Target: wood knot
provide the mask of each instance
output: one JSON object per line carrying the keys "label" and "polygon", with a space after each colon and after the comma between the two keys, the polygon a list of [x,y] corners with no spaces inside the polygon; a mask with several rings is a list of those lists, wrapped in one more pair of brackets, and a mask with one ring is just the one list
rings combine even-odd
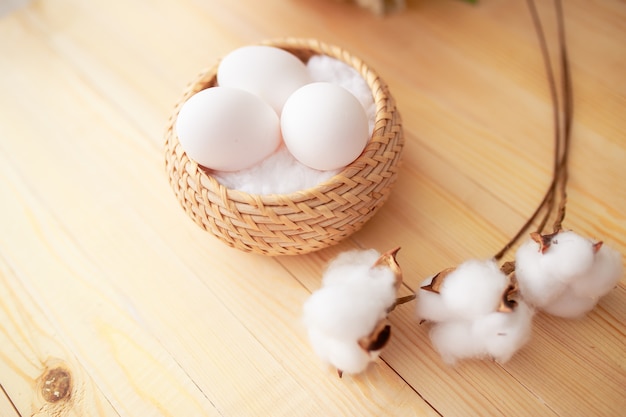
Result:
{"label": "wood knot", "polygon": [[71,395],[72,383],[71,373],[67,369],[60,367],[55,367],[47,371],[42,378],[41,393],[45,401],[51,403],[55,403],[59,401],[68,399]]}

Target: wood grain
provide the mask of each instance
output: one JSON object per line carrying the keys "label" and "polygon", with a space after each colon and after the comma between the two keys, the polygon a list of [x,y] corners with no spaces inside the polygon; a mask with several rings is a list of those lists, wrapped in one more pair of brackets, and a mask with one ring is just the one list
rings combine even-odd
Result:
{"label": "wood grain", "polygon": [[[119,415],[103,395],[87,372],[79,363],[68,347],[63,345],[59,339],[53,322],[38,306],[36,300],[28,296],[26,289],[20,286],[19,280],[15,273],[7,264],[6,260],[2,258],[0,277],[5,292],[0,316],[2,324],[0,328],[0,352],[3,380],[10,381],[2,390],[6,401],[2,415],[9,415],[9,409],[17,415],[18,410],[31,410],[37,415],[52,415],[62,410],[66,415],[77,416],[114,416]],[[29,397],[22,393],[33,393]]]}
{"label": "wood grain", "polygon": [[[194,416],[303,415],[382,416],[621,415],[626,407],[626,283],[624,279],[587,317],[573,322],[537,314],[530,343],[504,365],[488,361],[463,361],[454,368],[444,364],[430,343],[427,325],[416,322],[413,302],[400,306],[391,314],[392,340],[380,359],[362,375],[341,378],[321,364],[309,346],[301,320],[302,303],[318,286],[326,264],[341,251],[355,248],[400,249],[399,258],[405,277],[401,295],[415,291],[425,277],[472,257],[492,257],[535,209],[550,181],[552,153],[551,103],[537,41],[524,1],[484,0],[473,6],[457,0],[414,0],[402,12],[379,18],[347,2],[324,0],[255,1],[139,0],[131,2],[44,0],[32,2],[0,18],[0,322],[0,416]],[[313,37],[345,48],[367,61],[387,82],[402,114],[407,145],[399,179],[387,204],[361,231],[334,247],[303,256],[271,258],[237,252],[198,228],[180,209],[168,185],[163,163],[163,130],[179,94],[196,73],[235,47],[281,36]],[[626,122],[622,116],[626,103],[625,4],[618,0],[595,2],[568,0],[565,6],[575,99],[567,227],[626,252]],[[538,2],[552,50],[556,51],[552,3]],[[72,382],[64,390],[63,375]]]}

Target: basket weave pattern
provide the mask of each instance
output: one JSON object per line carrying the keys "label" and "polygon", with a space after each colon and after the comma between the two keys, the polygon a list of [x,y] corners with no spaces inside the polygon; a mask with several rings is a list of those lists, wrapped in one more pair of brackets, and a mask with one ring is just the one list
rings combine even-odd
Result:
{"label": "basket weave pattern", "polygon": [[386,201],[398,175],[398,166],[404,144],[400,116],[386,84],[361,60],[343,49],[314,40],[290,39],[264,42],[292,53],[305,62],[313,55],[322,54],[341,60],[354,68],[363,76],[371,90],[376,106],[376,117],[373,135],[360,157],[335,176],[314,187],[289,194],[255,195],[227,188],[218,182],[207,169],[200,166],[186,155],[179,142],[174,129],[176,118],[183,103],[196,92],[216,85],[217,64],[201,73],[186,89],[168,122],[165,137],[165,162],[170,184],[183,209],[200,227],[212,233],[226,244],[244,251],[273,256],[303,254],[333,245],[360,229]]}

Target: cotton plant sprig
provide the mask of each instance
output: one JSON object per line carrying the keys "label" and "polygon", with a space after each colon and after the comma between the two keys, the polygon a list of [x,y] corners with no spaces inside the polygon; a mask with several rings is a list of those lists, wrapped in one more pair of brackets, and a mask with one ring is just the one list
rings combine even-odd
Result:
{"label": "cotton plant sprig", "polygon": [[545,235],[534,233],[516,252],[516,275],[520,289],[525,299],[535,307],[547,313],[564,318],[578,318],[592,310],[600,299],[615,287],[623,275],[621,254],[601,242],[595,242],[570,231],[561,231]]}
{"label": "cotton plant sprig", "polygon": [[[565,38],[562,6],[560,0],[555,0],[560,48],[559,60],[562,74],[562,109],[560,109],[556,83],[542,26],[533,0],[528,0],[529,9],[538,35],[547,73],[554,110],[555,138],[555,150],[553,179],[541,203],[516,235],[489,261],[472,260],[438,274],[424,282],[417,295],[417,317],[432,323],[430,335],[433,344],[447,363],[455,363],[458,359],[490,357],[502,363],[510,359],[530,338],[534,309],[565,318],[580,317],[594,308],[600,298],[613,289],[623,275],[621,254],[605,245],[564,229],[562,225],[565,218],[567,197],[568,163],[573,112],[572,87]],[[497,264],[537,220],[543,211],[544,215],[529,240],[520,246],[516,253],[514,262],[506,262],[498,269]],[[543,233],[549,217],[555,215],[553,233]]]}
{"label": "cotton plant sprig", "polygon": [[[526,300],[536,308],[553,315],[565,318],[578,318],[592,310],[600,299],[615,287],[624,274],[621,254],[603,243],[581,236],[570,230],[565,230],[562,225],[565,219],[567,198],[568,167],[573,111],[572,85],[566,46],[562,6],[560,0],[555,2],[557,10],[560,59],[562,78],[562,100],[563,108],[559,117],[556,87],[549,63],[549,56],[544,39],[542,43],[542,50],[551,82],[551,93],[555,109],[555,132],[557,147],[555,154],[555,177],[548,194],[547,204],[551,210],[555,200],[559,200],[552,232],[548,233],[543,232],[550,210],[546,214],[537,231],[530,234],[530,238],[517,250],[515,257],[515,273],[522,294]],[[530,9],[541,39],[543,37],[534,3],[529,0]],[[561,156],[557,155],[562,148]]]}
{"label": "cotton plant sprig", "polygon": [[[503,364],[530,340],[533,319],[536,310],[566,318],[580,317],[593,309],[599,300],[615,287],[624,274],[621,254],[601,242],[584,237],[563,228],[567,199],[568,161],[573,113],[572,87],[566,45],[561,0],[555,0],[560,50],[559,60],[562,76],[561,96],[560,100],[543,29],[533,0],[526,0],[538,36],[549,84],[554,116],[554,157],[552,181],[538,206],[518,232],[491,260],[468,260],[455,267],[446,269],[424,280],[416,295],[417,301],[416,314],[421,323],[429,322],[431,341],[445,362],[452,364],[464,358],[491,358]],[[413,298],[395,299],[403,277],[392,250],[377,259],[378,251],[351,251],[340,255],[329,266],[323,279],[323,287],[311,296],[305,305],[305,320],[314,349],[324,361],[336,367],[339,373],[360,373],[377,357],[391,335],[386,315],[397,305]],[[537,228],[530,234],[530,238],[517,249],[514,260],[498,264],[535,223]],[[551,217],[555,217],[552,232],[544,232]]]}
{"label": "cotton plant sprig", "polygon": [[397,305],[412,300],[413,296],[397,299],[397,293],[402,283],[402,273],[396,257],[399,248],[381,254],[375,250],[354,250],[341,253],[328,265],[322,279],[322,287],[311,295],[304,305],[304,321],[313,349],[322,360],[336,368],[339,376],[345,374],[357,374],[365,370],[370,363],[376,360],[391,336],[391,326],[386,317]]}
{"label": "cotton plant sprig", "polygon": [[419,293],[417,308],[417,315],[420,320],[435,323],[429,332],[433,344],[446,363],[453,364],[459,359],[470,357],[490,357],[502,363],[508,361],[515,352],[529,340],[531,331],[533,311],[519,296],[515,282],[500,269],[494,260],[468,260],[457,267],[445,270],[424,281]]}

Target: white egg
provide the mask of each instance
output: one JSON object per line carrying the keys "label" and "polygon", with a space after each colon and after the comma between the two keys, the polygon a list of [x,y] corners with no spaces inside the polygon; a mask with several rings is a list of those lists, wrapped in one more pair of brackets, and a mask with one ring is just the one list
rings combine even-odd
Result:
{"label": "white egg", "polygon": [[361,154],[369,139],[368,118],[363,107],[357,98],[344,88],[335,84],[324,82],[318,82],[303,86],[292,94],[285,104],[281,117],[281,125],[283,138],[287,147],[294,157],[304,164],[312,168],[320,170],[331,170],[345,167],[355,160]]}
{"label": "white egg", "polygon": [[211,169],[223,171],[236,171],[251,167],[267,157],[277,149],[281,141],[280,124],[277,114],[268,104],[257,96],[239,89],[224,87],[212,87],[198,92],[187,100],[181,108],[176,121],[176,132],[182,147],[189,157],[201,165]]}
{"label": "white egg", "polygon": [[268,102],[280,116],[285,100],[297,89],[312,81],[305,64],[294,55],[282,49],[276,47],[257,45],[253,45],[235,49],[223,58],[218,67],[217,76],[218,85],[243,89],[257,95]]}

